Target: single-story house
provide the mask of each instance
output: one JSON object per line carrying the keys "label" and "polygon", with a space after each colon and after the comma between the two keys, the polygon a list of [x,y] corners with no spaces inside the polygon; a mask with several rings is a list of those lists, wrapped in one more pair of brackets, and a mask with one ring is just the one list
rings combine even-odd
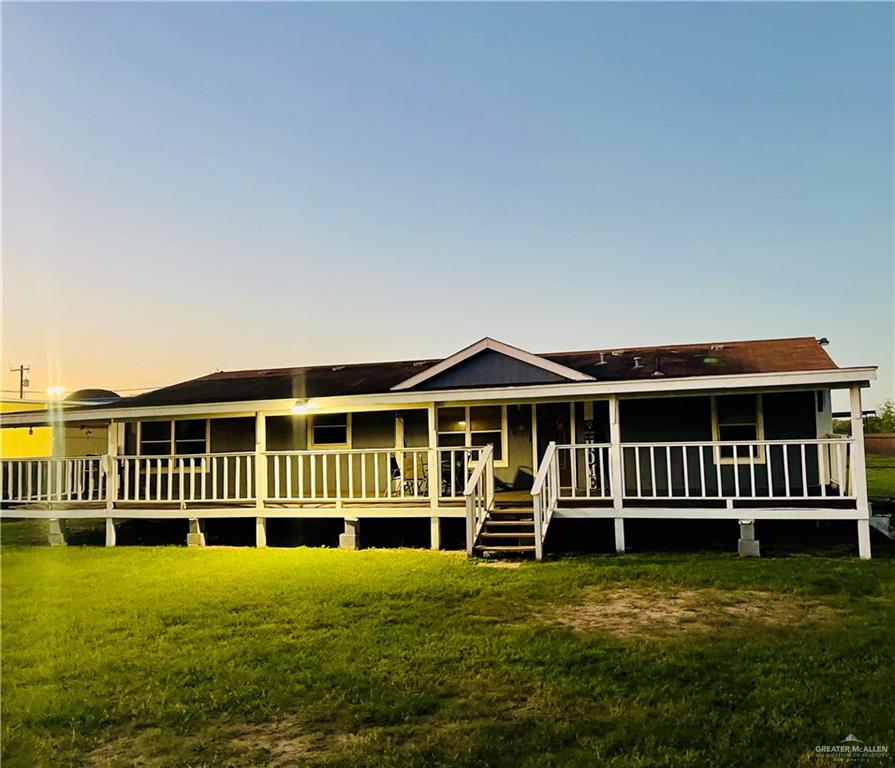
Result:
{"label": "single-story house", "polygon": [[[559,518],[612,518],[616,550],[623,551],[626,518],[727,519],[740,521],[740,552],[757,553],[753,522],[772,519],[855,520],[860,557],[871,556],[860,393],[876,376],[874,367],[838,368],[824,349],[826,341],[808,337],[536,354],[487,338],[442,359],[219,372],[114,402],[47,412],[3,414],[2,427],[90,425],[108,430],[103,454],[2,460],[3,517],[106,518],[107,544],[114,544],[117,519],[182,517],[190,521],[189,543],[203,544],[203,519],[229,517],[255,517],[258,545],[264,545],[269,517],[344,518],[343,547],[356,546],[364,518],[430,519],[432,547],[439,547],[442,518],[465,517],[469,554],[532,553],[539,559],[549,547],[550,522]],[[852,436],[832,435],[831,391],[849,390]]]}

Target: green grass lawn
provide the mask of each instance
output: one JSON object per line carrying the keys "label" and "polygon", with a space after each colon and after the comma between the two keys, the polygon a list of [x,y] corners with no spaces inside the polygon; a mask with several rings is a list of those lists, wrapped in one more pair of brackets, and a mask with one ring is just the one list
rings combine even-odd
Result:
{"label": "green grass lawn", "polygon": [[837,743],[852,732],[869,744],[887,744],[895,754],[895,563],[890,559],[799,557],[742,560],[727,554],[594,556],[569,558],[512,568],[478,565],[457,554],[413,550],[239,549],[24,547],[30,523],[4,523],[2,558],[2,766],[446,766],[820,766],[814,746]]}
{"label": "green grass lawn", "polygon": [[868,455],[866,458],[867,466],[868,495],[872,497],[895,497],[895,457],[872,455]]}

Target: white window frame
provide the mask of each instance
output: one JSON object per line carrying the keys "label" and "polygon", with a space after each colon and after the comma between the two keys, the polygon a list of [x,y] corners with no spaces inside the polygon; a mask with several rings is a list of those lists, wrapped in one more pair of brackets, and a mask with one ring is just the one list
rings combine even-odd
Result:
{"label": "white window frame", "polygon": [[346,442],[342,443],[316,443],[314,439],[314,427],[315,415],[309,415],[307,418],[307,442],[309,450],[331,450],[350,449],[352,442],[352,424],[351,413],[332,413],[330,414],[318,414],[322,416],[333,416],[344,415],[346,422]]}
{"label": "white window frame", "polygon": [[[726,423],[725,426],[756,426],[756,440],[761,441],[765,439],[762,394],[754,394],[756,401],[756,422]],[[714,463],[725,465],[750,465],[750,459],[748,452],[743,456],[738,450],[736,458],[721,455],[721,446],[714,446]],[[711,395],[711,417],[712,437],[713,441],[720,441],[720,427],[718,413],[717,399],[729,396],[727,395]],[[765,446],[758,446],[752,457],[752,461],[757,464],[764,464],[766,459],[765,452]]]}
{"label": "white window frame", "polygon": [[[168,453],[161,456],[183,457],[187,458],[193,456],[197,456],[210,453],[210,418],[198,419],[190,417],[191,418],[173,419],[155,419],[139,421],[136,422],[136,455],[141,458],[156,458],[158,455],[142,453],[143,442],[142,435],[142,424],[149,422],[157,423],[160,422],[167,422],[170,426]],[[176,454],[176,428],[175,423],[178,421],[205,421],[205,434],[203,450],[197,454]],[[161,443],[163,441],[152,441]]]}
{"label": "white window frame", "polygon": [[[472,403],[449,403],[439,404],[436,408],[436,439],[437,447],[441,447],[439,438],[443,435],[464,435],[465,446],[472,446],[472,433],[493,432],[498,430],[471,430],[470,408],[499,405],[495,403],[479,402]],[[438,419],[438,410],[449,408],[464,408],[464,431],[442,431],[437,429]],[[506,404],[500,404],[500,412],[501,460],[494,459],[494,466],[502,468],[508,467],[508,441],[507,408]]]}

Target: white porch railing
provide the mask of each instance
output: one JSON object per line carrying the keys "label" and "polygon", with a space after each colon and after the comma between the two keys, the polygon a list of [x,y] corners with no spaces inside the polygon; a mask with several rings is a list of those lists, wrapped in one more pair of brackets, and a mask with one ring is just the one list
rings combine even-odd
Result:
{"label": "white porch railing", "polygon": [[3,503],[33,503],[37,504],[71,502],[103,502],[106,497],[106,475],[103,469],[103,457],[97,456],[50,458],[44,457],[4,459],[0,462],[0,491]]}
{"label": "white porch railing", "polygon": [[144,456],[119,456],[112,459],[116,472],[112,499],[124,503],[210,502],[227,503],[248,503],[254,500],[254,472],[255,454],[247,452],[231,452],[188,455]]}
{"label": "white porch railing", "polygon": [[299,501],[325,502],[338,501],[369,501],[428,497],[429,467],[430,456],[428,448],[405,448],[401,449],[357,449],[310,451],[269,451],[265,453],[268,479],[267,499],[278,502]]}
{"label": "white porch railing", "polygon": [[440,499],[460,499],[466,484],[476,465],[484,448],[468,447],[408,448],[281,451],[266,451],[264,455],[267,466],[267,500],[275,502],[346,502],[391,501],[398,499],[428,500],[434,492]]}
{"label": "white porch railing", "polygon": [[550,442],[546,450],[533,483],[531,494],[533,498],[533,511],[535,542],[535,556],[537,560],[542,559],[544,542],[549,525],[557,505],[559,486],[559,479],[556,443]]}
{"label": "white porch railing", "polygon": [[625,499],[635,499],[814,500],[826,498],[855,499],[852,472],[853,441],[849,438],[822,438],[810,440],[718,441],[662,443],[622,443],[622,486]]}
{"label": "white porch railing", "polygon": [[465,501],[467,529],[467,552],[471,557],[474,552],[475,544],[494,502],[494,481],[493,446],[487,445],[480,453],[463,491]]}
{"label": "white porch railing", "polygon": [[[439,486],[439,497],[445,499],[456,499],[464,496],[465,488],[472,474],[484,456],[484,452],[487,447],[469,446],[461,447],[439,447],[435,449],[438,458]],[[493,447],[491,453],[493,462]]]}
{"label": "white porch railing", "polygon": [[556,494],[558,499],[602,499],[611,498],[612,492],[609,451],[610,444],[568,444],[555,446],[557,470]]}

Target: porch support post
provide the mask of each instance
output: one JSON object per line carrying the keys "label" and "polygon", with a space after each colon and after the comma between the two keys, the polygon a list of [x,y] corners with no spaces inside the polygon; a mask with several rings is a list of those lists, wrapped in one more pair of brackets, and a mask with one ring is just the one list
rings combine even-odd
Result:
{"label": "porch support post", "polygon": [[66,546],[65,538],[58,519],[54,518],[49,518],[49,523],[48,542],[50,546]]}
{"label": "porch support post", "polygon": [[119,494],[118,482],[119,478],[117,458],[119,454],[119,448],[123,444],[124,424],[113,421],[109,423],[107,431],[107,449],[102,470],[106,475],[106,509],[109,514],[113,511]]}
{"label": "porch support post", "polygon": [[105,520],[105,547],[114,547],[116,544],[116,531],[113,517],[107,517]]}
{"label": "porch support post", "polygon": [[439,550],[441,545],[440,528],[440,520],[436,513],[441,490],[441,472],[439,464],[437,448],[437,432],[436,407],[434,403],[430,403],[427,407],[428,433],[428,468],[427,487],[432,515],[430,519],[430,549]]}
{"label": "porch support post", "polygon": [[[255,506],[259,513],[263,511],[268,494],[267,486],[268,482],[267,460],[266,453],[266,417],[264,412],[256,412],[255,427]],[[260,515],[256,517],[255,533],[256,537],[256,547],[266,547],[267,543],[266,530],[266,518]]]}
{"label": "porch support post", "polygon": [[624,518],[622,517],[623,495],[622,458],[618,396],[614,395],[609,398],[609,416],[610,438],[609,458],[610,472],[610,483],[614,510],[620,515],[614,519],[615,546],[617,554],[625,552],[624,527]]}
{"label": "porch support post", "polygon": [[865,449],[860,385],[854,383],[850,388],[851,433],[852,437],[851,476],[855,498],[860,519],[857,521],[859,557],[863,559],[871,559],[870,527],[869,522],[870,515],[867,493]]}
{"label": "porch support post", "polygon": [[189,518],[189,531],[187,537],[187,547],[204,547],[206,543],[205,537],[200,520],[197,518]]}
{"label": "porch support post", "polygon": [[743,557],[760,557],[760,552],[759,542],[755,537],[755,525],[753,520],[739,520],[740,536],[738,543],[738,554]]}
{"label": "porch support post", "polygon": [[354,550],[358,549],[360,545],[360,524],[359,519],[353,518],[345,518],[344,523],[344,533],[339,536],[339,546],[341,549]]}

